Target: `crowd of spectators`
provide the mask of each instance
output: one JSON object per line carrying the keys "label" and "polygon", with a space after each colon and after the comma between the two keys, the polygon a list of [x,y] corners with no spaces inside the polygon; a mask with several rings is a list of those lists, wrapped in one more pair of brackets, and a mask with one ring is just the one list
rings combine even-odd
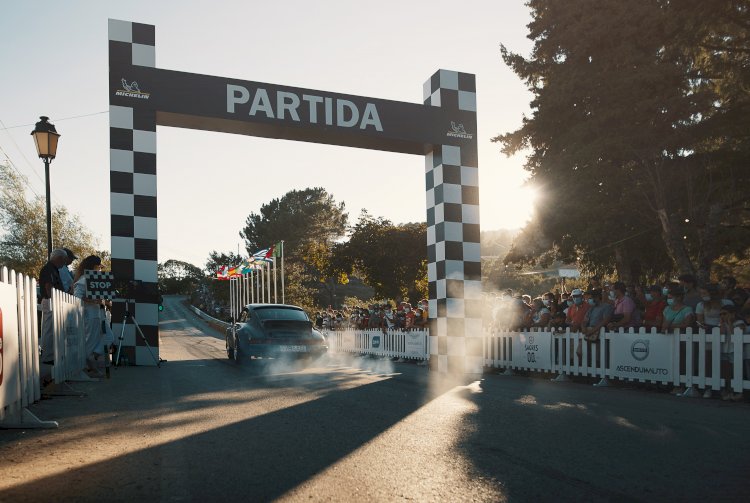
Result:
{"label": "crowd of spectators", "polygon": [[[655,331],[662,334],[683,333],[688,329],[711,331],[718,329],[721,334],[728,336],[739,330],[744,333],[750,333],[750,291],[738,286],[734,277],[726,276],[718,283],[699,284],[693,275],[683,274],[676,281],[647,286],[626,284],[620,281],[610,283],[601,281],[599,277],[592,277],[586,289],[577,288],[567,291],[564,282],[556,292],[547,292],[536,298],[509,289],[490,297],[485,315],[485,324],[495,330],[502,329],[510,330],[549,329],[561,334],[567,330],[582,333],[586,342],[597,343],[603,328],[612,331],[646,328],[648,332]],[[728,338],[720,346],[722,378],[731,377],[734,347]],[[745,380],[750,378],[750,343],[742,347]],[[739,401],[743,396],[724,389],[721,398]],[[706,389],[703,396],[709,398],[714,390]],[[688,391],[678,387],[674,393],[679,394]],[[581,344],[575,349],[580,360]],[[712,351],[709,343],[706,351]]]}
{"label": "crowd of spectators", "polygon": [[341,330],[349,328],[357,329],[408,330],[418,330],[427,327],[428,321],[428,300],[423,298],[416,306],[412,306],[408,301],[397,302],[395,306],[389,302],[373,304],[366,306],[346,306],[339,310],[335,310],[330,307],[326,310],[317,312],[315,316],[315,324],[318,329],[325,330]]}
{"label": "crowd of spectators", "polygon": [[577,288],[567,291],[563,282],[562,288],[535,298],[509,289],[491,297],[485,322],[493,328],[516,329],[542,328],[567,329],[591,334],[598,333],[602,327],[613,330],[644,327],[662,332],[683,331],[688,328],[710,330],[722,327],[722,320],[732,315],[734,325],[744,330],[750,323],[750,291],[739,287],[733,277],[724,277],[720,283],[698,284],[692,275],[686,274],[679,277],[678,281],[649,286],[627,285],[622,282],[602,283],[598,277],[592,277],[586,290]]}

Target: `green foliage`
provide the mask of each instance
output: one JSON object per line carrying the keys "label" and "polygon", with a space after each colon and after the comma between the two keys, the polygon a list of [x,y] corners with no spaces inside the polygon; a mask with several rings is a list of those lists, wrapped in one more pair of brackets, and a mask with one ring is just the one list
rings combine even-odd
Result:
{"label": "green foliage", "polygon": [[[750,138],[747,109],[750,104],[750,38],[750,10],[746,4],[729,0],[668,2],[662,1],[576,0],[530,0],[533,18],[528,35],[535,45],[529,59],[502,48],[503,59],[533,92],[532,113],[518,130],[494,138],[508,156],[529,149],[526,167],[545,199],[537,211],[537,219],[514,248],[509,261],[525,262],[540,252],[554,250],[554,258],[582,262],[593,269],[616,269],[626,281],[667,271],[696,272],[705,277],[716,258],[723,253],[742,252],[750,243],[746,187],[750,177]],[[733,236],[720,233],[731,225]]]}
{"label": "green foliage", "polygon": [[[46,202],[42,196],[28,200],[25,195],[24,179],[9,166],[0,164],[0,228],[3,232],[0,236],[0,264],[21,273],[36,277],[47,260]],[[80,259],[93,254],[102,257],[105,268],[109,267],[110,254],[106,251],[97,250],[98,244],[91,232],[83,225],[78,216],[70,214],[66,208],[58,205],[52,207],[52,228],[53,244],[55,248],[65,247],[71,249]]]}
{"label": "green foliage", "polygon": [[165,294],[191,295],[196,289],[205,279],[203,272],[200,268],[186,262],[170,259],[163,263],[158,264],[158,282],[160,293]]}
{"label": "green foliage", "polygon": [[337,204],[324,188],[317,187],[303,190],[293,190],[261,207],[260,214],[252,213],[247,217],[245,226],[239,234],[245,241],[246,250],[251,253],[283,240],[285,255],[292,258],[300,256],[302,246],[310,242],[323,242],[329,244],[342,236],[345,231],[348,217],[344,203]]}
{"label": "green foliage", "polygon": [[349,241],[339,248],[342,263],[348,263],[349,268],[373,287],[376,296],[386,298],[400,298],[406,296],[412,299],[425,297],[427,293],[426,223],[411,223],[395,225],[387,219],[371,217],[367,212],[363,211],[351,234]]}

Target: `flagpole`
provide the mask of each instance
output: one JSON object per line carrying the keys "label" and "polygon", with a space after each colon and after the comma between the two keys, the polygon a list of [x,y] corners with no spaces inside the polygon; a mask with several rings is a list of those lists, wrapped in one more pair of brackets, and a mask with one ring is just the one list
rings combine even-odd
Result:
{"label": "flagpole", "polygon": [[271,298],[271,264],[267,262],[268,267],[267,270],[267,295],[268,301],[270,304]]}
{"label": "flagpole", "polygon": [[276,261],[276,257],[274,256],[272,257],[273,263],[273,281],[274,299],[274,303],[278,303],[277,290],[277,278]]}
{"label": "flagpole", "polygon": [[285,299],[284,266],[284,242],[282,239],[281,244],[281,286],[282,300],[282,304],[285,304]]}

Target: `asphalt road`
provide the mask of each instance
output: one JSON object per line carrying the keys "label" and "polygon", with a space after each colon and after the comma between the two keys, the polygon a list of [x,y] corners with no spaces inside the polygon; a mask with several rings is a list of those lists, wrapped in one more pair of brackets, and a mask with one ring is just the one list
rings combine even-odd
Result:
{"label": "asphalt road", "polygon": [[114,370],[110,380],[73,386],[88,396],[48,398],[31,408],[40,418],[60,421],[59,430],[0,431],[0,501],[405,501],[746,501],[750,490],[750,405],[680,397],[631,389],[597,389],[582,383],[553,383],[540,379],[491,375],[452,379],[411,364],[369,359],[333,357],[312,366],[271,364],[238,366],[225,358],[223,340],[176,299],[167,297],[161,325],[161,355],[168,360],[162,367],[127,367]]}

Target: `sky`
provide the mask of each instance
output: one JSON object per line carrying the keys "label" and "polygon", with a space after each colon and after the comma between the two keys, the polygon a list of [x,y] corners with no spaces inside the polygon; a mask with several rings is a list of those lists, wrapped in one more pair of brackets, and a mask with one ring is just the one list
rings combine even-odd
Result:
{"label": "sky", "polygon": [[[523,0],[424,0],[375,2],[288,0],[283,2],[233,1],[75,1],[57,2],[0,0],[0,162],[8,161],[29,180],[29,196],[44,195],[44,165],[37,155],[30,132],[40,115],[47,115],[61,135],[57,156],[50,168],[53,205],[63,205],[99,238],[99,249],[110,248],[108,74],[108,18],[156,25],[156,66],[160,68],[421,104],[423,83],[439,68],[476,74],[481,230],[521,228],[533,213],[534,191],[525,186],[524,155],[507,158],[490,138],[519,128],[532,95],[501,59],[500,44],[526,55],[531,49],[526,26],[532,20]],[[424,159],[420,156],[158,126],[157,143],[159,262],[176,258],[203,267],[211,250],[236,252],[242,241],[239,234],[248,215],[291,190],[320,186],[345,205],[352,225],[363,210],[396,223],[425,221]]]}

